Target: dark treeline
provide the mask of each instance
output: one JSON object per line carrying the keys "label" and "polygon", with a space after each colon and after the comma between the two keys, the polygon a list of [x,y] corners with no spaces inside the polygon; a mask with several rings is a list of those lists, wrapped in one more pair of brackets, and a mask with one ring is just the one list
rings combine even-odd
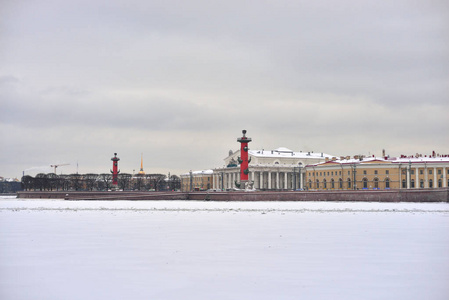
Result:
{"label": "dark treeline", "polygon": [[[83,174],[57,175],[53,173],[44,174],[40,173],[34,177],[27,175],[23,176],[21,181],[23,190],[30,191],[107,191],[115,188],[112,183],[112,174],[105,173],[101,174],[92,174],[94,173]],[[133,175],[124,173],[118,174],[118,189],[123,190],[151,191],[180,190],[180,178],[175,175],[168,177],[162,174]]]}

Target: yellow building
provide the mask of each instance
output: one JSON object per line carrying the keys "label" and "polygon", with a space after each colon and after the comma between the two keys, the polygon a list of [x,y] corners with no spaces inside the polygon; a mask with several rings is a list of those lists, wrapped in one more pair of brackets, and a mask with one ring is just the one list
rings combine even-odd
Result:
{"label": "yellow building", "polygon": [[212,184],[213,172],[212,170],[206,170],[202,171],[196,171],[183,174],[180,176],[181,180],[181,191],[186,192],[190,191],[194,191],[207,190],[212,188]]}
{"label": "yellow building", "polygon": [[346,157],[328,159],[322,163],[306,165],[303,171],[303,183],[306,190],[331,190],[364,189],[370,190],[424,188],[445,188],[449,186],[449,156],[446,155],[440,156],[435,155],[428,157],[424,157],[417,155],[413,157],[387,158],[356,156],[352,158]]}

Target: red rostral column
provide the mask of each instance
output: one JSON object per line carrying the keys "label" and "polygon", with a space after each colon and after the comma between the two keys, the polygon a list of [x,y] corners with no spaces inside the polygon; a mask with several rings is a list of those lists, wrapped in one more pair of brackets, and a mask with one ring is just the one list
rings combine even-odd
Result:
{"label": "red rostral column", "polygon": [[241,188],[245,188],[245,183],[249,182],[248,181],[248,176],[249,172],[248,165],[249,164],[248,157],[248,143],[251,142],[251,138],[246,137],[246,130],[242,130],[243,136],[237,139],[237,141],[241,143],[241,148],[240,152],[241,158],[240,156],[238,160],[240,164],[240,183],[239,187]]}
{"label": "red rostral column", "polygon": [[117,157],[117,153],[114,153],[114,157],[110,159],[113,161],[113,170],[111,170],[112,176],[112,184],[116,186],[118,185],[117,179],[118,175],[120,172],[118,169],[118,161],[121,160]]}

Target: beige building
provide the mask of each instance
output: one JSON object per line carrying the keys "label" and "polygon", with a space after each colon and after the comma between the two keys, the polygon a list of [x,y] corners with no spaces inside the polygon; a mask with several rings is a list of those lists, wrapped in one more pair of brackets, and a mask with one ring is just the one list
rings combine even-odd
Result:
{"label": "beige building", "polygon": [[335,190],[358,189],[376,190],[393,189],[428,188],[444,188],[449,186],[449,156],[439,156],[435,155],[428,157],[424,157],[417,155],[413,157],[387,158],[354,156],[353,158],[330,159],[322,163],[306,165],[302,172],[303,172],[304,185],[306,190]]}
{"label": "beige building", "polygon": [[213,170],[205,170],[203,171],[195,171],[183,174],[180,176],[181,180],[181,191],[186,192],[190,191],[194,191],[207,190],[212,188],[213,176]]}

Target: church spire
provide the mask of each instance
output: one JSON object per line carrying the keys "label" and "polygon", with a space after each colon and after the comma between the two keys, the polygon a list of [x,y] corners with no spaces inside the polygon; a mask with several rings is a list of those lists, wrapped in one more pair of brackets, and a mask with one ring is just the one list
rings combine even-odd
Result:
{"label": "church spire", "polygon": [[139,172],[138,173],[138,174],[143,175],[145,175],[145,173],[143,169],[143,153],[141,153],[141,167]]}

